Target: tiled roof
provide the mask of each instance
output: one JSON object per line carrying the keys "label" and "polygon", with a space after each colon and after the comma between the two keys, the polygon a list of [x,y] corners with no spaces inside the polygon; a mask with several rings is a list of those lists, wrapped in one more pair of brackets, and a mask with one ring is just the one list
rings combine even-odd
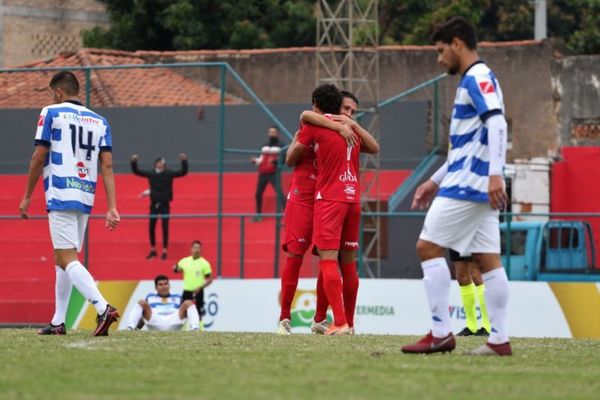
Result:
{"label": "tiled roof", "polygon": [[[218,104],[220,100],[220,90],[207,83],[190,79],[176,70],[164,68],[149,68],[145,69],[93,70],[90,77],[91,89],[91,106],[96,107],[125,106],[157,106]],[[0,73],[0,108],[38,108],[46,105],[52,100],[48,90],[48,83],[55,71],[46,72]],[[33,62],[21,67],[25,68],[64,67],[99,65],[103,66],[133,64],[148,64],[139,53],[121,51],[93,49],[82,49],[76,52],[62,53],[52,59]],[[85,75],[83,71],[74,71],[80,81],[82,101],[85,97]],[[242,103],[241,99],[227,94],[226,103]]]}

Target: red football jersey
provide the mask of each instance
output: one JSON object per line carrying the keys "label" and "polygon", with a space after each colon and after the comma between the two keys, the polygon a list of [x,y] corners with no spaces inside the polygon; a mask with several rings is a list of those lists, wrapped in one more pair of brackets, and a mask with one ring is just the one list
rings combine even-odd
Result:
{"label": "red football jersey", "polygon": [[360,139],[355,132],[357,145],[349,147],[344,138],[335,131],[305,123],[299,135],[298,142],[307,147],[313,144],[316,156],[317,176],[315,190],[315,199],[321,199],[354,203],[360,202],[359,167],[360,145]]}
{"label": "red football jersey", "polygon": [[292,174],[289,193],[288,194],[288,201],[305,204],[312,206],[315,196],[316,172],[316,159],[313,145],[310,145],[306,150],[296,165]]}

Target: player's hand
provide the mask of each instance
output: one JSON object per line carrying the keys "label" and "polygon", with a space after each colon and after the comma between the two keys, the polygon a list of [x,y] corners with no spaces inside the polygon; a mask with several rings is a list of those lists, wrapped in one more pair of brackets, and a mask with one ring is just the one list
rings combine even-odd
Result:
{"label": "player's hand", "polygon": [[488,191],[489,203],[493,209],[503,210],[506,206],[508,202],[508,196],[506,192],[503,177],[498,175],[494,175],[489,177]]}
{"label": "player's hand", "polygon": [[22,218],[27,219],[29,218],[28,210],[31,200],[32,199],[24,197],[21,201],[19,205],[19,209],[20,215]]}
{"label": "player's hand", "polygon": [[356,126],[357,122],[345,115],[341,114],[339,115],[331,115],[330,118],[336,122],[337,122],[352,128]]}
{"label": "player's hand", "polygon": [[106,217],[106,228],[110,231],[111,231],[115,230],[118,225],[120,221],[120,217],[118,212],[116,209],[112,209],[107,212]]}
{"label": "player's hand", "polygon": [[416,191],[412,202],[411,209],[418,209],[422,210],[427,209],[438,191],[439,187],[433,180],[428,180],[422,184],[418,187]]}
{"label": "player's hand", "polygon": [[180,153],[178,156],[178,158],[182,161],[184,161],[188,159],[186,154],[184,153]]}
{"label": "player's hand", "polygon": [[349,127],[343,124],[339,125],[338,133],[346,140],[347,144],[351,147],[355,145],[356,138],[355,138],[353,130]]}
{"label": "player's hand", "polygon": [[131,157],[131,161],[133,162],[137,162],[139,160],[139,156],[137,154],[133,154]]}

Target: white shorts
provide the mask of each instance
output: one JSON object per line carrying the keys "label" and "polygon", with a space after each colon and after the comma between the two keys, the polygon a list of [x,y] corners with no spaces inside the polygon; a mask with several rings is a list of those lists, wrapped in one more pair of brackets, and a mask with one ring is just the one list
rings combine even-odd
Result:
{"label": "white shorts", "polygon": [[436,244],[445,248],[450,248],[465,256],[475,253],[487,253],[500,254],[500,242],[499,211],[492,209],[489,203],[475,202],[454,199],[437,196],[427,213],[422,231],[419,238]]}
{"label": "white shorts", "polygon": [[180,331],[184,325],[185,319],[181,320],[179,317],[179,311],[166,315],[162,315],[153,312],[151,318],[147,322],[145,319],[145,323],[148,329],[148,330],[167,331]]}
{"label": "white shorts", "polygon": [[50,233],[54,249],[70,249],[75,248],[80,253],[83,244],[85,232],[89,217],[89,214],[73,211],[51,211],[48,213]]}

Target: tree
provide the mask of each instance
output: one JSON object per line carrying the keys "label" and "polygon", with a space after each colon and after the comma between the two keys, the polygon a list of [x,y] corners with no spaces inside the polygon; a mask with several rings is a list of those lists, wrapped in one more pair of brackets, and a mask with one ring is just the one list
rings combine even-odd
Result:
{"label": "tree", "polygon": [[90,47],[105,47],[132,50],[143,49],[164,50],[248,48],[283,47],[313,45],[315,41],[316,20],[314,14],[314,1],[309,0],[109,0],[105,0],[112,26],[107,30],[96,28],[84,32],[83,37],[84,45]]}
{"label": "tree", "polygon": [[[96,28],[83,33],[84,45],[90,47],[105,47],[129,50],[145,49],[160,50],[255,48],[310,46],[315,44],[317,0],[100,0],[106,3],[112,26],[107,30]],[[430,37],[435,25],[454,15],[461,15],[469,19],[476,25],[479,39],[485,41],[523,40],[533,38],[534,20],[534,10],[531,0],[379,0],[380,44],[430,44]],[[600,53],[600,0],[548,0],[548,35],[564,43],[567,48],[575,53]],[[333,5],[340,0],[330,0]]]}

